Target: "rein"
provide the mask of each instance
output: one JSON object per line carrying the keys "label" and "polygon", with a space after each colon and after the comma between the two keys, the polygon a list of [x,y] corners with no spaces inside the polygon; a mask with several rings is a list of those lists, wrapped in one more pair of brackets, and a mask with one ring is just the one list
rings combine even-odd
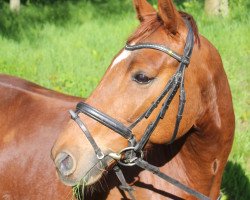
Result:
{"label": "rein", "polygon": [[[184,80],[185,70],[189,63],[194,44],[194,34],[189,21],[185,20],[188,27],[188,33],[184,50],[183,56],[178,54],[167,47],[157,44],[145,43],[133,45],[126,45],[125,49],[129,51],[134,51],[142,49],[154,49],[163,52],[176,59],[180,63],[175,73],[168,82],[160,95],[144,113],[133,123],[128,127],[115,119],[87,104],[82,102],[78,103],[75,111],[70,110],[71,117],[78,125],[83,132],[95,151],[98,160],[102,161],[105,156],[96,143],[94,139],[84,123],[79,118],[78,114],[82,113],[97,121],[103,125],[109,128],[128,140],[128,147],[122,150],[118,153],[111,153],[108,155],[119,163],[113,168],[121,184],[120,189],[127,191],[131,199],[135,200],[133,193],[133,188],[127,184],[119,165],[127,166],[130,167],[136,165],[151,172],[159,177],[201,200],[209,200],[209,198],[199,192],[188,187],[176,180],[161,172],[158,167],[154,166],[143,160],[143,150],[150,137],[157,126],[160,120],[164,118],[167,110],[179,88],[180,90],[178,112],[176,118],[175,126],[171,140],[167,143],[171,145],[176,138],[184,109],[186,97],[184,86]],[[135,137],[132,131],[133,128],[145,118],[148,118],[151,114],[158,106],[163,101],[163,103],[161,108],[155,120],[148,125],[142,137],[139,141],[136,141]],[[166,97],[165,101],[163,97]]]}

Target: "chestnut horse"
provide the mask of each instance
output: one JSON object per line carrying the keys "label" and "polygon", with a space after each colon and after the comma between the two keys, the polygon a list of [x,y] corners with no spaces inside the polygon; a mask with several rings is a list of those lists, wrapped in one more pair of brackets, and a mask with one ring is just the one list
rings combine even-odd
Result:
{"label": "chestnut horse", "polygon": [[55,140],[61,131],[64,124],[68,119],[66,111],[74,105],[80,98],[68,96],[51,91],[21,79],[5,75],[0,75],[0,140],[0,198],[5,200],[14,199],[60,199],[64,200],[68,199],[72,199],[72,192],[71,188],[64,186],[57,177],[52,160],[50,158],[50,151]]}
{"label": "chestnut horse", "polygon": [[[73,120],[69,119],[66,126],[57,140],[52,150],[52,156],[62,182],[70,186],[82,183],[84,187],[93,189],[82,194],[87,199],[120,199],[124,198],[141,199],[197,199],[198,193],[207,196],[202,199],[215,199],[219,197],[222,175],[232,146],[234,133],[234,114],[230,89],[219,53],[209,41],[199,34],[195,22],[191,16],[185,13],[177,11],[171,0],[158,0],[158,12],[145,0],[133,0],[136,10],[140,25],[133,35],[128,39],[126,47],[119,52],[106,72],[99,85],[85,102],[78,104],[76,112],[70,111]],[[194,192],[188,192],[179,185],[185,185]],[[166,181],[166,174],[173,181],[170,183]],[[138,166],[130,167],[121,167],[129,164]],[[126,181],[118,168],[122,168]],[[123,187],[117,187],[120,179]],[[115,166],[115,173],[111,169]],[[119,174],[118,179],[113,176]],[[131,186],[135,189],[132,193]],[[147,108],[153,108],[150,112]]]}

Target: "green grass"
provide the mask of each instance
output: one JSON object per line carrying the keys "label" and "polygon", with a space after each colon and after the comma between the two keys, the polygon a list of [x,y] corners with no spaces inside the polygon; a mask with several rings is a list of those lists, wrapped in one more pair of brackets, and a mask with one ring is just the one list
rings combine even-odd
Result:
{"label": "green grass", "polygon": [[[78,2],[73,3],[59,3],[52,5],[38,6],[28,5],[23,7],[18,15],[13,14],[9,12],[6,4],[0,4],[0,72],[17,76],[30,80],[48,88],[73,95],[87,97],[96,86],[115,54],[123,47],[127,37],[135,28],[138,23],[135,19],[135,15],[128,2],[122,6],[118,3],[112,7],[107,4],[92,4],[88,2]],[[250,100],[249,96],[250,58],[250,39],[249,35],[250,29],[249,2],[241,0],[230,0],[231,12],[229,18],[211,18],[202,13],[202,4],[195,0],[190,1],[179,1],[179,7],[194,15],[201,33],[209,39],[218,49],[221,54],[230,83],[232,91],[236,116],[236,134],[233,149],[223,179],[222,189],[224,193],[224,199],[237,200],[245,200],[250,199],[250,157],[249,108]]]}

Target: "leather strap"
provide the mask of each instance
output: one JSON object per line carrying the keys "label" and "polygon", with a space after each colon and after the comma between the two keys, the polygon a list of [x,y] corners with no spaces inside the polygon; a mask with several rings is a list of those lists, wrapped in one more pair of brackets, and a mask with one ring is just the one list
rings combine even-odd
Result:
{"label": "leather strap", "polygon": [[153,49],[161,51],[169,55],[174,58],[180,62],[182,62],[187,65],[189,64],[189,59],[178,54],[167,47],[160,44],[144,43],[140,44],[132,45],[127,44],[125,47],[126,50],[131,51],[142,49]]}
{"label": "leather strap", "polygon": [[127,139],[129,139],[133,138],[133,136],[131,130],[121,123],[115,119],[102,112],[91,106],[83,102],[79,102],[81,103],[78,103],[76,108],[77,112],[81,112],[94,119],[102,124],[107,127],[118,133],[122,136]]}
{"label": "leather strap", "polygon": [[80,119],[78,115],[74,111],[70,110],[69,112],[71,116],[71,117],[78,125],[85,135],[88,140],[92,146],[95,152],[98,159],[101,160],[104,158],[104,154],[103,153],[99,147],[96,143],[94,139],[85,125]]}
{"label": "leather strap", "polygon": [[125,191],[127,191],[129,195],[132,200],[136,200],[134,195],[133,194],[134,189],[130,186],[128,185],[122,172],[120,168],[116,165],[113,169],[115,171],[116,175],[121,183],[122,184],[118,187],[122,190]]}

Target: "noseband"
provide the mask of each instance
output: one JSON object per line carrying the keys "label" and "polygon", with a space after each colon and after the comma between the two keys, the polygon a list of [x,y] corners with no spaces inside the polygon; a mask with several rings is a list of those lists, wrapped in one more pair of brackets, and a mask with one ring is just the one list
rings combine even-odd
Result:
{"label": "noseband", "polygon": [[[113,168],[122,185],[119,187],[123,190],[127,191],[132,199],[135,200],[132,187],[127,184],[122,172],[119,167],[119,165],[128,166],[136,165],[151,172],[188,193],[202,200],[209,200],[208,197],[188,187],[176,180],[164,174],[156,167],[143,160],[143,150],[150,137],[157,126],[160,120],[164,118],[167,110],[179,88],[180,90],[178,112],[176,118],[175,127],[171,139],[168,143],[172,143],[176,138],[184,109],[186,97],[184,86],[184,77],[185,69],[189,64],[194,44],[194,34],[189,21],[185,20],[188,27],[188,32],[184,49],[184,52],[182,56],[173,51],[167,47],[157,44],[145,43],[133,45],[126,45],[125,49],[129,51],[134,51],[142,49],[154,49],[165,53],[179,61],[179,65],[175,73],[168,82],[160,95],[144,113],[133,123],[128,127],[115,119],[87,104],[82,102],[77,104],[75,112],[70,110],[71,117],[79,126],[89,141],[93,148],[98,159],[102,161],[105,156],[104,154],[98,146],[91,134],[83,122],[82,122],[77,114],[82,113],[97,121],[103,125],[109,128],[128,140],[129,146],[118,153],[110,153],[109,156],[118,161],[118,165]],[[141,139],[137,142],[132,130],[140,122],[146,117],[147,119],[163,100],[166,97],[158,114],[154,121],[148,125]]]}

